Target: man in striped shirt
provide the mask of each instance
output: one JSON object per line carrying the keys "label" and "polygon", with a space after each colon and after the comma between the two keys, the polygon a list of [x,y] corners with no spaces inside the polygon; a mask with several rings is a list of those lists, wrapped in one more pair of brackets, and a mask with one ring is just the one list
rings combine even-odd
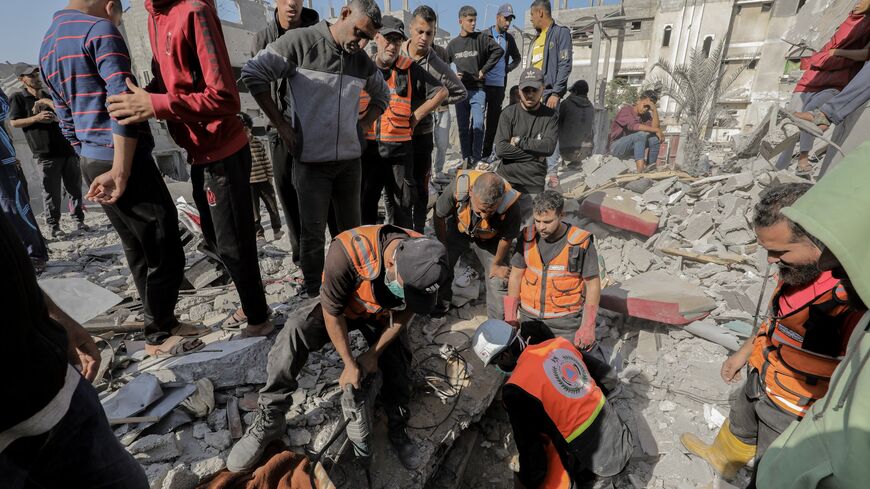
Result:
{"label": "man in striped shirt", "polygon": [[180,240],[176,209],[165,184],[151,156],[154,143],[147,123],[124,126],[110,117],[106,109],[107,96],[127,92],[126,80],[132,76],[128,49],[118,29],[122,12],[120,2],[113,0],[71,0],[67,8],[56,13],[41,48],[40,65],[47,89],[53,99],[62,131],[80,156],[82,174],[90,187],[86,197],[101,204],[110,221],[120,236],[136,287],[144,306],[146,347],[149,354],[176,353],[197,346],[195,341],[181,338],[196,333],[191,325],[179,323],[174,312],[183,275],[185,259]]}
{"label": "man in striped shirt", "polygon": [[252,135],[253,119],[247,114],[243,112],[238,115],[243,123],[250,144],[252,160],[252,166],[250,178],[256,236],[258,240],[265,240],[265,231],[261,223],[260,206],[260,200],[265,205],[270,218],[274,240],[280,240],[283,236],[275,191],[272,184],[273,170],[271,162],[261,141]]}

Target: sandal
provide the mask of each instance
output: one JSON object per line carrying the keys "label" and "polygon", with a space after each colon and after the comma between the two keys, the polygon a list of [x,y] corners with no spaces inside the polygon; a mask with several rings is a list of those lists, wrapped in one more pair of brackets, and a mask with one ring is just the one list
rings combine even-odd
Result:
{"label": "sandal", "polygon": [[797,116],[796,113],[782,110],[780,114],[786,118],[801,130],[818,137],[823,136],[825,131],[819,126],[828,126],[832,124],[825,115],[818,110],[816,110],[809,113],[813,115],[813,120],[811,121]]}
{"label": "sandal", "polygon": [[145,350],[148,355],[154,357],[181,356],[193,353],[204,348],[205,344],[197,338],[188,338],[180,336],[171,336],[162,343],[158,345],[146,345]]}
{"label": "sandal", "polygon": [[248,325],[243,329],[241,331],[241,337],[245,338],[267,336],[275,331],[275,327],[271,320],[259,326],[254,326]]}
{"label": "sandal", "polygon": [[244,313],[240,313],[240,310],[236,310],[220,325],[221,329],[228,331],[235,332],[242,331],[244,327],[247,323],[247,317]]}
{"label": "sandal", "polygon": [[170,332],[173,336],[192,337],[201,337],[211,332],[211,329],[203,325],[185,322],[180,322],[177,326],[171,329]]}

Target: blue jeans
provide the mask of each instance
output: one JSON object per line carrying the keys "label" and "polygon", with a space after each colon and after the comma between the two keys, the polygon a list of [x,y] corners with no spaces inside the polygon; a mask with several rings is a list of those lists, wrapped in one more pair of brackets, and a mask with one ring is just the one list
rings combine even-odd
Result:
{"label": "blue jeans", "polygon": [[864,105],[870,100],[870,62],[865,62],[864,66],[839,94],[829,99],[820,109],[830,120],[834,124],[841,124],[850,114]]}
{"label": "blue jeans", "polygon": [[468,89],[468,97],[455,105],[461,150],[463,161],[471,158],[474,163],[481,159],[485,134],[484,129],[486,93],[482,87],[477,89]]}
{"label": "blue jeans", "polygon": [[46,244],[37,223],[31,206],[26,180],[19,166],[15,164],[0,165],[0,210],[13,226],[24,245],[31,260],[38,261],[48,261],[48,252]]}
{"label": "blue jeans", "polygon": [[[653,133],[642,131],[638,131],[615,140],[611,145],[611,155],[624,159],[631,157],[636,161],[644,161],[648,164],[656,163],[658,157],[660,142],[659,138]],[[648,156],[644,155],[649,148]]]}
{"label": "blue jeans", "polygon": [[82,378],[73,394],[68,411],[54,427],[45,434],[18,439],[0,454],[0,473],[3,481],[2,486],[11,489],[44,487],[77,487],[97,489],[147,489],[149,485],[143,469],[115,438],[96,393],[90,383]]}

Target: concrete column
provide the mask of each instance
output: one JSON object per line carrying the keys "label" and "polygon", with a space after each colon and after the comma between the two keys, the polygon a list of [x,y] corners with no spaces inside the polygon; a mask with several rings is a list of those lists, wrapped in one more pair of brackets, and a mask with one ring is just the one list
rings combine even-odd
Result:
{"label": "concrete column", "polygon": [[[598,89],[599,74],[598,69],[600,57],[601,39],[602,35],[600,23],[596,21],[593,28],[593,34],[591,58],[591,64],[592,80],[588,80],[589,84],[594,96]],[[604,78],[606,81],[606,71]]]}
{"label": "concrete column", "polygon": [[602,82],[599,88],[598,98],[598,102],[601,107],[604,107],[605,99],[606,85],[609,79],[609,66],[610,62],[612,42],[609,36],[606,40],[605,56],[604,65],[603,77]]}

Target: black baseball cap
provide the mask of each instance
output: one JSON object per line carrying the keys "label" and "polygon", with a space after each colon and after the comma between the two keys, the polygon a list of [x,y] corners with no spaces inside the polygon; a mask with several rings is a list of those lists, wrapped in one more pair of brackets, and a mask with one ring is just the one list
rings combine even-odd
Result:
{"label": "black baseball cap", "polygon": [[392,16],[382,16],[382,26],[379,31],[380,35],[386,36],[390,34],[400,34],[403,38],[407,39],[403,22],[397,18]]}
{"label": "black baseball cap", "polygon": [[396,265],[398,274],[403,279],[404,298],[406,306],[412,312],[423,314],[431,313],[437,304],[438,291],[440,287],[451,286],[447,282],[449,268],[446,247],[435,239],[423,237],[404,240],[398,247],[396,257]]}
{"label": "black baseball cap", "polygon": [[39,67],[35,66],[23,65],[16,68],[14,73],[17,77],[26,76],[32,75],[40,72]]}
{"label": "black baseball cap", "polygon": [[519,85],[520,90],[529,87],[542,88],[544,83],[543,72],[539,69],[534,67],[530,67],[523,70],[520,78]]}

